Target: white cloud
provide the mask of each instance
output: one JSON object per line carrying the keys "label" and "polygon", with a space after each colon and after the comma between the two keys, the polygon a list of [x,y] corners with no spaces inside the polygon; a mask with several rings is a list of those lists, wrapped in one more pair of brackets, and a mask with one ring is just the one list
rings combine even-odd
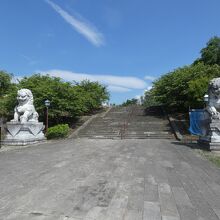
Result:
{"label": "white cloud", "polygon": [[154,81],[156,78],[157,77],[147,75],[143,78],[146,80],[150,81]]}
{"label": "white cloud", "polygon": [[69,71],[61,70],[49,70],[47,71],[35,71],[44,75],[48,74],[48,75],[56,77],[59,77],[67,81],[81,81],[87,79],[91,81],[98,81],[103,84],[107,86],[108,86],[111,91],[123,92],[127,92],[132,90],[133,89],[144,89],[148,86],[145,81],[136,77],[126,76],[103,75],[97,75],[81,73],[77,73]]}
{"label": "white cloud", "polygon": [[98,31],[94,26],[83,20],[82,19],[80,20],[77,18],[71,15],[60,7],[51,1],[49,0],[45,0],[67,23],[68,23],[78,32],[84,36],[88,40],[93,44],[96,46],[100,46],[104,44],[104,39],[103,34]]}
{"label": "white cloud", "polygon": [[152,89],[152,85],[149,85],[149,87],[148,85],[146,89],[144,89],[143,93],[143,97],[144,96],[146,92],[150,91]]}
{"label": "white cloud", "polygon": [[150,87],[149,85],[145,91],[148,91],[152,89],[152,84]]}
{"label": "white cloud", "polygon": [[135,98],[136,99],[140,100],[141,99],[141,95],[136,95]]}
{"label": "white cloud", "polygon": [[121,92],[119,93],[130,92],[131,90],[131,89],[123,87],[111,85],[109,85],[108,88],[109,91],[114,92]]}

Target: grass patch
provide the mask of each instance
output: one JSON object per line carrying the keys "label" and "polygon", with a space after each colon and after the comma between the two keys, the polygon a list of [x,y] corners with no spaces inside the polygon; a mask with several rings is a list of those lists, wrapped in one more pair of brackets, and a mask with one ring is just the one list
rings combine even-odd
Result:
{"label": "grass patch", "polygon": [[206,158],[212,162],[220,168],[220,156],[212,155],[206,155]]}
{"label": "grass patch", "polygon": [[197,150],[197,152],[198,152],[204,157],[210,161],[218,167],[220,168],[220,153],[211,152],[202,150]]}

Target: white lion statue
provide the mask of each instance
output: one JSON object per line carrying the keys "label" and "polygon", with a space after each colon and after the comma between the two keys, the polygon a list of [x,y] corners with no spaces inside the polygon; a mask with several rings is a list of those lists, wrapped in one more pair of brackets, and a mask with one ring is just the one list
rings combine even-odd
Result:
{"label": "white lion statue", "polygon": [[208,104],[206,108],[209,113],[210,113],[212,118],[215,119],[220,119],[220,86],[220,78],[215,78],[210,81],[208,89],[208,96],[209,96],[208,100]]}
{"label": "white lion statue", "polygon": [[28,89],[20,89],[19,91],[18,89],[17,95],[18,105],[15,107],[14,112],[14,119],[10,121],[25,123],[28,122],[38,122],[38,113],[37,113],[33,104],[33,96],[32,92]]}

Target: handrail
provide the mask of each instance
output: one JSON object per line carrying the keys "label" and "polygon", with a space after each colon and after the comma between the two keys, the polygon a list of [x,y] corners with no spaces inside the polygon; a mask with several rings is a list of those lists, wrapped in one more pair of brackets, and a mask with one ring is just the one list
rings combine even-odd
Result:
{"label": "handrail", "polygon": [[122,140],[125,133],[125,123],[124,121],[122,125],[121,126],[119,134],[120,132],[120,135],[121,138]]}
{"label": "handrail", "polygon": [[122,140],[125,136],[126,129],[128,128],[128,125],[134,113],[134,110],[136,106],[132,106],[131,110],[128,114],[128,117],[126,118],[121,126],[120,133],[119,131],[121,138]]}

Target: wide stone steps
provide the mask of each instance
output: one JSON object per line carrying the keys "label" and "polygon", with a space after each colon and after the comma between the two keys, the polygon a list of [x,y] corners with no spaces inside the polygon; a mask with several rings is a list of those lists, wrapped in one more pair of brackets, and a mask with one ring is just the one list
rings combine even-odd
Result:
{"label": "wide stone steps", "polygon": [[121,136],[120,134],[81,134],[80,137],[82,137],[92,139],[172,139],[174,138],[173,135],[163,134],[154,134],[150,133],[152,134],[141,134],[131,135],[133,134]]}
{"label": "wide stone steps", "polygon": [[169,136],[165,135],[165,136],[158,135],[158,136],[151,135],[149,136],[126,136],[121,139],[173,139],[174,137],[173,136]]}
{"label": "wide stone steps", "polygon": [[164,115],[160,107],[153,109],[149,109],[146,111],[143,107],[139,106],[131,106],[127,107],[115,107],[110,110],[104,117],[97,117],[92,120],[87,126],[78,133],[78,138],[103,139],[153,139],[169,139],[173,137],[169,123],[167,119]]}
{"label": "wide stone steps", "polygon": [[121,139],[121,136],[117,135],[80,135],[81,138],[96,139]]}

